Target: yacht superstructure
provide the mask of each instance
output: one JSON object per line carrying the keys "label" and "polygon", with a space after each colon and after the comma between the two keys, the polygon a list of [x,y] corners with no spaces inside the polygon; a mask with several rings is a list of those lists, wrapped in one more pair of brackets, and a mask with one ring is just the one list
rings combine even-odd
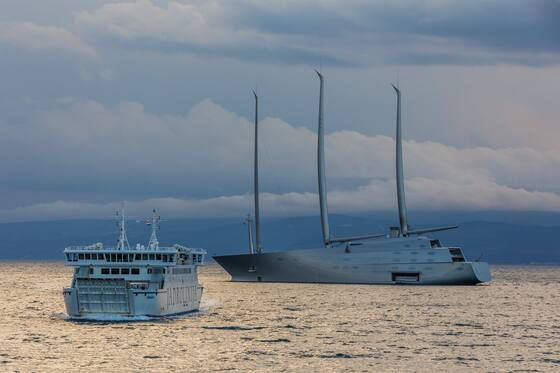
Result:
{"label": "yacht superstructure", "polygon": [[198,248],[189,248],[176,244],[169,247],[160,246],[157,236],[160,220],[154,209],[152,218],[148,223],[153,228],[148,246],[140,245],[130,247],[126,234],[124,208],[119,217],[120,235],[116,247],[104,247],[102,243],[85,246],[73,246],[65,248],[64,253],[67,265],[74,267],[74,271],[71,286],[63,290],[64,298],[68,315],[76,319],[105,319],[113,317],[128,319],[144,316],[153,317],[174,315],[198,310],[204,288],[198,283],[197,267],[203,264],[206,251]]}
{"label": "yacht superstructure", "polygon": [[[438,240],[422,236],[426,233],[456,228],[456,226],[447,226],[412,230],[408,224],[405,200],[402,149],[401,106],[401,91],[393,85],[397,98],[396,149],[396,179],[399,220],[399,227],[393,227],[388,234],[375,234],[356,237],[332,237],[329,229],[325,168],[324,141],[324,116],[323,112],[324,80],[322,73],[317,72],[320,81],[318,127],[317,166],[320,213],[324,248],[294,250],[278,252],[263,252],[259,242],[257,250],[250,250],[249,254],[214,256],[215,260],[230,274],[232,281],[327,283],[400,284],[469,285],[491,281],[491,274],[487,263],[467,261],[460,248],[445,246]],[[257,153],[255,156],[255,201],[258,202],[258,174]],[[259,150],[257,136],[258,116],[255,114],[255,153]],[[258,231],[259,204],[255,203],[255,214]],[[255,94],[256,103],[255,110],[257,114],[258,102]]]}

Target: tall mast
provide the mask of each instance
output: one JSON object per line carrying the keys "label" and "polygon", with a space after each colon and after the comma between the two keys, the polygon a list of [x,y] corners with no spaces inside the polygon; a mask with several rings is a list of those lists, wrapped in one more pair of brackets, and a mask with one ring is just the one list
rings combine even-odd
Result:
{"label": "tall mast", "polygon": [[397,196],[399,216],[400,229],[402,236],[407,236],[408,232],[407,213],[406,208],[404,184],[403,167],[402,135],[401,120],[401,93],[399,89],[392,84],[397,96],[397,108],[396,131],[396,176]]}
{"label": "tall mast", "polygon": [[118,210],[116,213],[116,217],[121,220],[118,222],[119,226],[120,233],[117,245],[117,249],[120,250],[130,249],[130,246],[127,238],[125,226],[125,217],[124,202],[121,206],[120,215]]}
{"label": "tall mast", "polygon": [[316,72],[320,80],[318,124],[318,140],[317,157],[318,179],[319,198],[320,206],[321,224],[323,236],[323,242],[326,248],[330,246],[330,234],[328,218],[328,211],[326,189],[325,166],[324,143],[324,129],[323,110],[324,82],[322,74],[318,71]]}
{"label": "tall mast", "polygon": [[255,100],[255,111],[254,126],[255,130],[254,137],[254,198],[255,220],[256,247],[256,252],[261,253],[262,249],[261,245],[260,230],[260,219],[259,196],[259,188],[258,165],[258,97],[255,91],[253,91],[254,96]]}
{"label": "tall mast", "polygon": [[250,214],[248,214],[246,219],[244,223],[247,225],[248,229],[249,250],[250,255],[255,253],[254,248],[252,233],[252,225],[253,221]]}

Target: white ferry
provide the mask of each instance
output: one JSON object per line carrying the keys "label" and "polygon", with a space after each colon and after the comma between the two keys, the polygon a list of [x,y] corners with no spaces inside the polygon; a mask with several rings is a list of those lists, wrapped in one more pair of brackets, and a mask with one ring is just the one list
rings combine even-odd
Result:
{"label": "white ferry", "polygon": [[139,244],[134,247],[130,246],[126,235],[124,211],[120,213],[120,236],[116,247],[104,247],[102,243],[78,247],[67,247],[64,251],[66,264],[75,268],[71,286],[63,290],[64,298],[68,315],[74,319],[131,319],[145,317],[157,317],[175,315],[198,310],[202,296],[203,288],[198,281],[197,267],[203,264],[206,251],[198,248],[189,248],[176,244],[170,247],[159,246],[156,232],[159,227],[160,219],[155,210],[152,219],[147,222],[152,228],[151,238],[147,246]]}

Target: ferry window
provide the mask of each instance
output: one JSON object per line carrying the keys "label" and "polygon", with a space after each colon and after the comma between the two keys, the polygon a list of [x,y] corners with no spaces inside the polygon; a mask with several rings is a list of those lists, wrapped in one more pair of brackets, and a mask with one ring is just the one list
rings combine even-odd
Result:
{"label": "ferry window", "polygon": [[174,260],[174,256],[175,255],[171,254],[169,256],[169,262],[173,262]]}
{"label": "ferry window", "polygon": [[166,273],[166,269],[164,267],[162,270],[163,275],[164,274]]}
{"label": "ferry window", "polygon": [[167,260],[167,254],[163,254],[162,257],[162,259],[165,263]]}
{"label": "ferry window", "polygon": [[156,254],[156,260],[161,261],[161,254]]}
{"label": "ferry window", "polygon": [[90,254],[88,253],[85,254],[85,259],[88,260],[92,259],[91,258]]}
{"label": "ferry window", "polygon": [[129,268],[122,268],[121,270],[121,274],[126,275],[128,275],[130,272]]}
{"label": "ferry window", "polygon": [[91,255],[91,259],[93,260],[97,260],[97,255],[98,254],[94,253],[92,254]]}
{"label": "ferry window", "polygon": [[135,260],[141,260],[141,254],[135,254]]}
{"label": "ferry window", "polygon": [[119,274],[119,268],[111,268],[111,274]]}
{"label": "ferry window", "polygon": [[148,254],[142,254],[142,260],[148,260]]}
{"label": "ferry window", "polygon": [[102,268],[101,270],[101,274],[108,274],[110,273],[109,268]]}
{"label": "ferry window", "polygon": [[147,271],[148,274],[152,274],[152,268],[148,268]]}
{"label": "ferry window", "polygon": [[78,256],[79,261],[80,260],[83,260],[84,258],[84,254],[80,253]]}
{"label": "ferry window", "polygon": [[155,259],[155,255],[153,254],[149,254],[149,260],[154,260]]}
{"label": "ferry window", "polygon": [[93,274],[94,273],[94,269],[92,268],[90,268],[89,271],[90,274]]}
{"label": "ferry window", "polygon": [[139,268],[132,268],[131,270],[131,274],[134,275],[139,275]]}
{"label": "ferry window", "polygon": [[67,261],[71,261],[70,256],[70,254],[68,253],[66,253],[66,257]]}
{"label": "ferry window", "polygon": [[122,262],[122,254],[116,254],[117,263],[118,262]]}
{"label": "ferry window", "polygon": [[116,254],[110,254],[111,256],[111,262],[116,262]]}

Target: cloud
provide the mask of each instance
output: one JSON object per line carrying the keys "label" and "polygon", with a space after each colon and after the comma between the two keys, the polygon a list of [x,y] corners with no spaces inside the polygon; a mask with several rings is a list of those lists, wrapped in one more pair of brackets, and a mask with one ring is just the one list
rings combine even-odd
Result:
{"label": "cloud", "polygon": [[[469,211],[492,210],[525,210],[558,211],[560,207],[560,196],[554,193],[536,192],[513,188],[486,181],[459,184],[451,181],[422,178],[414,178],[407,181],[408,207],[419,210],[454,210]],[[153,208],[157,208],[166,218],[204,217],[240,217],[253,209],[253,196],[248,194],[198,199],[155,198],[138,201],[127,201],[125,205],[128,216],[137,217],[149,216]],[[21,207],[0,210],[0,222],[55,220],[70,219],[105,219],[121,207],[121,202],[101,203],[91,203],[60,200]],[[330,192],[328,196],[330,213],[355,213],[394,209],[394,182],[377,180],[355,190]],[[261,208],[264,216],[298,216],[318,214],[318,197],[316,193],[300,193],[293,192],[281,194],[265,193],[261,194]]]}
{"label": "cloud", "polygon": [[457,64],[461,65],[506,63],[536,66],[540,65],[557,64],[560,60],[560,27],[557,21],[560,16],[560,7],[550,1],[540,0],[450,1],[425,0],[420,2],[398,1],[335,1],[313,0],[302,1],[218,0],[184,2],[140,0],[105,4],[95,10],[80,12],[75,21],[83,34],[94,40],[111,43],[124,47],[232,58],[242,60],[296,64],[355,65],[398,64]]}
{"label": "cloud", "polygon": [[[0,164],[4,188],[40,193],[55,190],[58,196],[30,205],[21,202],[17,208],[0,210],[0,219],[11,220],[105,216],[117,206],[119,200],[125,200],[135,215],[155,207],[170,216],[227,216],[243,214],[251,210],[253,124],[207,99],[196,105],[185,115],[156,115],[148,113],[138,103],[123,103],[111,108],[95,102],[69,99],[57,109],[40,113],[30,123],[0,127],[0,158],[11,160]],[[409,140],[404,143],[405,156],[406,194],[411,209],[497,209],[552,210],[560,208],[560,175],[549,170],[560,169],[560,151],[538,151],[527,147],[493,149],[488,147],[458,148],[435,142]],[[327,134],[326,143],[329,202],[333,212],[355,212],[394,208],[394,140],[386,136],[368,136],[352,131],[337,131]],[[277,118],[268,117],[261,120],[260,160],[264,210],[266,215],[317,214],[316,179],[316,134],[305,128],[295,127]]]}
{"label": "cloud", "polygon": [[84,41],[74,34],[62,28],[50,26],[43,26],[28,22],[0,22],[0,43],[4,43],[14,47],[35,51],[56,51],[71,54],[87,60],[97,60],[99,57],[95,49]]}

